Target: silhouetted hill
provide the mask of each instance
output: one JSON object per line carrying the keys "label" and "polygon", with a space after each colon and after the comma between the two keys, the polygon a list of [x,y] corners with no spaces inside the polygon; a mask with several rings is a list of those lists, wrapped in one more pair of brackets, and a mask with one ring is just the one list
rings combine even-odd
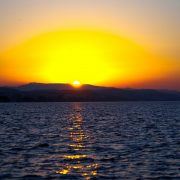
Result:
{"label": "silhouetted hill", "polygon": [[[74,90],[74,87],[73,86],[69,84],[59,83],[53,83],[49,84],[41,83],[30,83],[28,84],[27,84],[17,87],[18,90],[27,91],[31,91],[46,90]],[[101,89],[105,89],[105,87],[96,86],[85,84],[81,87],[81,89],[86,90]]]}
{"label": "silhouetted hill", "polygon": [[105,87],[89,85],[84,85],[80,88],[75,88],[68,84],[49,84],[35,83],[31,83],[22,86],[16,87],[10,88],[12,87],[0,87],[0,102],[48,102],[75,101],[176,101],[180,100],[180,92],[175,91],[163,90],[141,89],[122,89]]}

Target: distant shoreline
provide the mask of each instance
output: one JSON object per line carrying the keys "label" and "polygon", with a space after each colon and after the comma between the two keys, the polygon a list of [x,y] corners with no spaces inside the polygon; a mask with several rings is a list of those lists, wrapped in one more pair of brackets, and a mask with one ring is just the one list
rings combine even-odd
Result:
{"label": "distant shoreline", "polygon": [[126,101],[128,100],[125,100],[121,101],[8,101],[10,102],[4,101],[0,101],[0,103],[8,103],[6,104],[11,103],[113,103],[128,102],[180,102],[180,100],[132,100]]}
{"label": "distant shoreline", "polygon": [[14,88],[8,87],[0,87],[0,102],[111,102],[134,101],[180,101],[180,92],[176,91],[166,90],[142,89],[120,89],[109,87],[105,87],[89,85],[84,85],[80,88],[76,89],[69,85],[65,84],[47,84],[35,83],[31,83],[25,85]]}

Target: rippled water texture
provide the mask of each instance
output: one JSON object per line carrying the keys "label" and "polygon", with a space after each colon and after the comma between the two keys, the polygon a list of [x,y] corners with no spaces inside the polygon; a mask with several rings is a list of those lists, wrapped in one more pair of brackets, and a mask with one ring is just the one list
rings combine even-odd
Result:
{"label": "rippled water texture", "polygon": [[179,169],[180,165],[179,153],[180,147],[180,135],[179,131],[180,113],[180,102],[125,102],[115,103],[110,103],[3,103],[0,104],[0,179],[84,179],[151,179],[155,178],[168,179],[176,179],[180,178],[180,173]]}

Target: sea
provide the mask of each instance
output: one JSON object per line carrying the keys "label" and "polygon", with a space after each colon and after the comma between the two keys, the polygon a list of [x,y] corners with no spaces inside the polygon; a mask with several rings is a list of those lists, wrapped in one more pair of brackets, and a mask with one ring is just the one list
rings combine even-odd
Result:
{"label": "sea", "polygon": [[139,180],[144,179],[180,179],[180,102],[155,102],[93,102],[29,103],[0,103],[0,179],[23,179],[27,180],[56,179],[78,179],[82,180],[97,179],[135,179]]}

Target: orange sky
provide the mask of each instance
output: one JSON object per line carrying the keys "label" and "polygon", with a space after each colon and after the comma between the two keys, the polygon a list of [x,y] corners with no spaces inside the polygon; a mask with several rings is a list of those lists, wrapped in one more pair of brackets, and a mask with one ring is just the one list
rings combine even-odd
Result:
{"label": "orange sky", "polygon": [[180,1],[174,0],[168,0],[150,1],[136,0],[136,2],[132,0],[93,1],[71,0],[64,1],[50,0],[36,0],[28,1],[16,0],[12,1],[8,0],[0,0],[0,23],[1,27],[0,32],[1,41],[0,46],[0,85],[14,85],[31,82],[62,83],[71,83],[75,80],[88,84],[122,87],[141,88],[176,89],[180,90],[180,64],[179,53],[180,48],[178,39],[180,27],[179,20]]}

